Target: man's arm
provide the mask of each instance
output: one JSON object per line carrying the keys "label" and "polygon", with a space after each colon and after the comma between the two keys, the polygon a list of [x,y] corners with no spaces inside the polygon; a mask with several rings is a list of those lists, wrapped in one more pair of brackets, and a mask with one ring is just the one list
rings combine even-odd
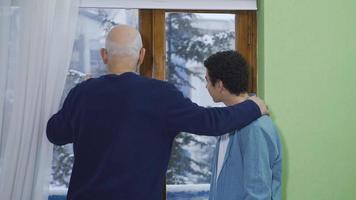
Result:
{"label": "man's arm", "polygon": [[182,93],[173,86],[168,85],[169,89],[169,92],[165,99],[168,103],[167,108],[167,113],[165,116],[168,123],[167,129],[172,132],[186,132],[204,135],[208,135],[213,136],[222,135],[233,130],[240,129],[247,125],[261,116],[261,112],[259,106],[251,100],[246,101],[237,105],[221,108],[206,108],[199,106],[183,96]]}
{"label": "man's arm", "polygon": [[70,124],[70,117],[72,113],[74,97],[76,88],[73,88],[69,93],[64,102],[62,109],[61,109],[48,120],[46,132],[48,140],[52,143],[58,145],[62,145],[70,143],[74,142],[73,141],[73,130]]}
{"label": "man's arm", "polygon": [[262,129],[258,126],[252,125],[249,129],[247,133],[242,133],[240,143],[242,147],[243,167],[244,186],[246,197],[245,195],[244,200],[270,200],[272,193],[272,172],[270,160],[271,149],[265,136]]}

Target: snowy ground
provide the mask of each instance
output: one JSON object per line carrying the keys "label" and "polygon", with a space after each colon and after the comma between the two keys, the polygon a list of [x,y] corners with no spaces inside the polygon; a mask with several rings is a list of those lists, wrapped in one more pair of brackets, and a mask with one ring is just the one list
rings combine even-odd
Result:
{"label": "snowy ground", "polygon": [[208,184],[188,184],[184,185],[167,185],[167,199],[170,200],[208,200],[209,189],[210,185]]}
{"label": "snowy ground", "polygon": [[[207,200],[208,198],[209,188],[209,184],[190,184],[186,185],[167,185],[167,199],[170,200]],[[65,200],[66,196],[67,188],[63,187],[50,187],[50,191],[49,200]]]}

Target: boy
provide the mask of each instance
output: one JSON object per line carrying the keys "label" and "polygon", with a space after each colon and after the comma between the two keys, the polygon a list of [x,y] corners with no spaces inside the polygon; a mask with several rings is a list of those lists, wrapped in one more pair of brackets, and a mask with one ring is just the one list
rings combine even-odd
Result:
{"label": "boy", "polygon": [[[212,173],[209,200],[281,200],[281,165],[282,161],[281,150],[281,146],[277,131],[270,117],[263,116],[241,130],[237,130],[219,137],[215,152],[213,159]],[[206,74],[207,86],[209,93],[215,102],[222,102],[227,106],[238,104],[244,102],[249,96],[247,92],[248,82],[248,66],[242,55],[235,51],[224,51],[210,56],[204,63],[207,70]]]}

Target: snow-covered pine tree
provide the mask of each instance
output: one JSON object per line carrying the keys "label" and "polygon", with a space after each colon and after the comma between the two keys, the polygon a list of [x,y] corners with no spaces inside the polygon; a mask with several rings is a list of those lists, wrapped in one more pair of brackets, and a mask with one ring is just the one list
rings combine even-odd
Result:
{"label": "snow-covered pine tree", "polygon": [[[167,80],[172,83],[184,93],[188,90],[195,87],[189,81],[188,77],[195,76],[204,81],[203,74],[198,71],[188,68],[186,64],[190,62],[202,63],[206,57],[218,51],[231,49],[230,44],[234,36],[234,32],[223,32],[207,33],[193,25],[194,21],[197,21],[197,16],[192,13],[169,13],[166,18],[167,57]],[[210,169],[210,162],[215,144],[215,140],[207,137],[201,137],[186,133],[180,133],[176,138],[172,147],[172,152],[166,179],[167,184],[205,183],[209,182],[211,174]],[[200,152],[205,152],[205,155],[200,154],[198,158],[188,151],[193,146],[200,148]]]}

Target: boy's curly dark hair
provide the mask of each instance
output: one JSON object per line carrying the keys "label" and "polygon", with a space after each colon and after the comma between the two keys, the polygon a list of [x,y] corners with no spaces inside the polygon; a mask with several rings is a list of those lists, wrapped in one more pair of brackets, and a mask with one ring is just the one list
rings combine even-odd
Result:
{"label": "boy's curly dark hair", "polygon": [[204,65],[207,69],[208,75],[213,85],[214,86],[218,80],[221,80],[224,86],[229,92],[233,94],[238,95],[242,93],[247,92],[248,87],[249,71],[247,62],[239,52],[230,50],[231,51],[226,51],[218,52],[210,56],[204,61]]}

